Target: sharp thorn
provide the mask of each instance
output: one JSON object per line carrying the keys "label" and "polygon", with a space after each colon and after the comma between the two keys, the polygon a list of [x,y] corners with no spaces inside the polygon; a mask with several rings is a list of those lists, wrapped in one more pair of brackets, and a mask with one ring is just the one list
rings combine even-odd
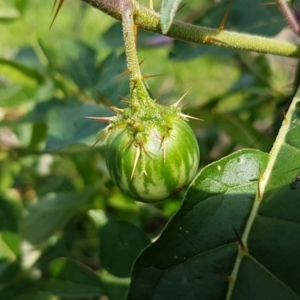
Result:
{"label": "sharp thorn", "polygon": [[183,100],[188,93],[189,93],[190,89],[180,98],[180,99],[175,102],[172,106],[178,107],[179,103]]}
{"label": "sharp thorn", "polygon": [[205,42],[209,42],[211,44],[220,43],[226,45],[227,45],[227,43],[219,40],[211,36],[207,36],[205,39]]}
{"label": "sharp thorn", "polygon": [[180,5],[176,11],[176,13],[182,9],[182,8],[186,6],[187,3],[182,3],[184,4]]}
{"label": "sharp thorn", "polygon": [[165,164],[166,153],[165,144],[165,136],[163,136],[161,140],[160,146],[159,147],[159,151],[162,147],[163,153],[163,160]]}
{"label": "sharp thorn", "polygon": [[124,97],[120,95],[118,95],[122,100],[123,101],[121,102],[130,103],[130,100],[129,99]]}
{"label": "sharp thorn", "polygon": [[115,82],[117,82],[118,81],[126,75],[130,73],[130,71],[131,70],[127,69],[119,75],[116,79]]}
{"label": "sharp thorn", "polygon": [[220,32],[223,31],[224,28],[230,12],[233,2],[233,0],[231,0],[229,5],[221,22],[218,28],[219,33]]}
{"label": "sharp thorn", "polygon": [[[130,71],[131,70],[127,69],[120,74],[122,75],[119,75],[115,81],[116,83],[118,81],[126,75],[130,73]],[[145,60],[144,58],[139,64],[141,67],[141,65]]]}
{"label": "sharp thorn", "polygon": [[228,282],[233,282],[233,278],[228,274],[219,268],[218,268],[214,266],[215,269],[217,273],[224,277]]}
{"label": "sharp thorn", "polygon": [[139,62],[139,66],[143,65],[142,64],[146,59],[145,57],[144,59]]}
{"label": "sharp thorn", "polygon": [[165,90],[163,91],[155,98],[152,100],[155,102],[164,94],[165,94],[166,91]]}
{"label": "sharp thorn", "polygon": [[282,110],[282,112],[285,124],[288,124],[288,118],[287,120],[286,114],[284,110]]}
{"label": "sharp thorn", "polygon": [[92,146],[91,148],[93,149],[103,137],[106,133],[107,134],[108,129],[112,126],[109,125],[108,126],[104,128],[104,129],[100,131],[100,136]]}
{"label": "sharp thorn", "polygon": [[239,234],[235,228],[233,228],[235,234],[241,250],[244,252],[248,251],[247,250],[247,248],[242,240],[241,236]]}
{"label": "sharp thorn", "polygon": [[194,117],[181,113],[180,112],[180,116],[184,119],[192,119],[200,121],[203,121],[203,119],[198,118]]}
{"label": "sharp thorn", "polygon": [[113,119],[115,117],[97,117],[85,116],[85,118],[91,119],[102,122],[110,123]]}
{"label": "sharp thorn", "polygon": [[133,177],[137,166],[137,164],[141,154],[140,145],[138,145],[136,152],[134,163],[130,179],[132,180]]}
{"label": "sharp thorn", "polygon": [[[59,2],[56,10],[54,16],[50,25],[50,29],[54,23],[55,20],[64,2],[64,0],[59,0]],[[54,4],[52,8],[52,14],[54,10],[54,6],[55,7],[58,0],[55,0],[54,3]]]}
{"label": "sharp thorn", "polygon": [[144,79],[152,78],[156,77],[168,75],[166,74],[158,74],[156,75],[145,75],[141,77]]}
{"label": "sharp thorn", "polygon": [[123,111],[123,109],[113,106],[109,106],[109,109],[116,113],[119,112]]}
{"label": "sharp thorn", "polygon": [[53,3],[51,12],[51,16],[53,14],[57,1],[58,0],[54,0]]}

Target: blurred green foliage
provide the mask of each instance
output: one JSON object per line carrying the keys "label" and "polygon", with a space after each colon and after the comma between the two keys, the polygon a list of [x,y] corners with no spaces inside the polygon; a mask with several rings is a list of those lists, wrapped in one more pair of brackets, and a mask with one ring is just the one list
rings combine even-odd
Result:
{"label": "blurred green foliage", "polygon": [[[155,205],[137,203],[120,193],[109,178],[104,161],[104,147],[101,141],[94,146],[104,125],[84,117],[87,116],[109,116],[114,113],[107,106],[127,106],[122,99],[128,97],[128,78],[119,76],[127,69],[120,24],[102,13],[79,1],[66,1],[50,30],[52,1],[26,0],[0,0],[0,248],[0,299],[95,299],[107,294],[110,300],[124,299],[128,290],[130,270],[137,256],[161,231],[170,218],[179,209],[184,191],[165,202]],[[145,59],[141,67],[144,75],[165,74],[147,81],[150,90],[160,103],[173,103],[189,90],[183,102],[185,113],[201,118],[203,122],[189,121],[198,138],[201,154],[201,167],[243,148],[253,148],[268,152],[274,140],[293,91],[292,82],[296,64],[294,60],[188,44],[151,33],[140,31],[138,48],[140,60]],[[240,1],[233,8],[227,27],[233,30],[274,36],[284,27],[283,19],[274,7],[262,6],[259,1],[252,1],[246,11]],[[226,9],[224,4],[215,4],[211,1],[188,1],[186,6],[177,14],[180,19],[217,28]]]}

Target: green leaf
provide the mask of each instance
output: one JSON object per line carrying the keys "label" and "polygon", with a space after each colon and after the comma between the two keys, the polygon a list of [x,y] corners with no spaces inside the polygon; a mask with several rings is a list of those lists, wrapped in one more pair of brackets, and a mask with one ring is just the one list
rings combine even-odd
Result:
{"label": "green leaf", "polygon": [[[96,105],[82,103],[75,98],[66,98],[62,100],[54,99],[37,104],[34,110],[20,120],[22,122],[46,122],[49,129],[46,144],[46,149],[50,151],[59,149],[75,143],[84,143],[85,140],[92,135],[100,132],[107,124],[86,118],[86,116],[91,116],[95,117],[99,116],[109,116],[112,114],[110,110]],[[43,139],[43,135],[45,134],[46,128],[39,128],[38,132],[34,130],[31,142],[36,146],[40,145]],[[92,141],[96,141],[95,137]]]}
{"label": "green leaf", "polygon": [[52,293],[61,297],[71,297],[72,299],[76,298],[89,297],[99,297],[103,295],[101,284],[99,277],[91,269],[84,265],[74,260],[66,258],[58,258],[52,262],[49,268],[49,279],[42,283],[42,289]]}
{"label": "green leaf", "polygon": [[268,155],[257,150],[241,150],[226,157],[204,168],[199,174],[188,190],[181,208],[164,230],[158,240],[145,250],[137,260],[132,273],[132,283],[128,299],[155,299],[159,294],[161,298],[180,299],[221,299],[227,287],[227,281],[221,272],[230,274],[238,251],[238,245],[236,233],[241,235],[245,227],[248,216],[254,201],[259,175],[264,169],[268,159]]}
{"label": "green leaf", "polygon": [[95,85],[94,87],[96,100],[100,101],[103,103],[112,105],[118,107],[125,107],[124,102],[122,102],[122,97],[126,97],[129,93],[129,89],[128,82],[127,78],[119,78],[122,74],[127,68],[125,54],[117,55],[116,53],[112,52],[106,59],[102,61],[101,66],[101,73],[94,79]]}
{"label": "green leaf", "polygon": [[20,244],[19,227],[18,227],[20,216],[20,211],[21,207],[16,198],[2,191],[2,195],[0,195],[0,260],[6,260],[13,261],[19,255],[20,249],[19,250]]}
{"label": "green leaf", "polygon": [[[276,5],[262,5],[260,0],[244,0],[242,1],[232,1],[232,5],[225,26],[225,30],[255,34],[265,36],[273,36],[279,33],[285,26],[285,21],[282,15]],[[232,56],[236,54],[238,50],[230,49],[224,49],[217,47],[200,45],[178,41],[175,40],[171,58],[178,60],[184,60],[193,58],[197,56],[206,55],[211,55],[219,57],[228,56]],[[217,29],[222,21],[231,1],[220,1],[213,5],[209,4],[205,6],[201,7],[202,11],[199,18],[194,21],[193,24]]]}
{"label": "green leaf", "polygon": [[[283,16],[276,5],[261,5],[261,0],[244,0],[242,1],[235,1],[233,2],[227,19],[225,25],[225,29],[235,31],[268,36],[274,36],[285,27],[285,21]],[[217,28],[221,23],[230,4],[230,1],[222,1],[213,6],[195,22],[195,24],[213,28]]]}
{"label": "green leaf", "polygon": [[108,222],[100,229],[100,239],[101,243],[100,250],[100,259],[103,266],[112,274],[119,277],[129,277],[132,266],[136,258],[139,254],[150,242],[150,241],[146,234],[133,224],[123,221],[115,221],[110,218]]}
{"label": "green leaf", "polygon": [[23,13],[25,10],[28,4],[28,0],[14,0],[15,7],[21,12]]}
{"label": "green leaf", "polygon": [[119,278],[112,275],[103,269],[100,273],[100,277],[102,282],[103,290],[104,288],[105,293],[110,300],[121,300],[126,299],[126,294],[127,296],[130,280],[129,278]]}
{"label": "green leaf", "polygon": [[300,274],[299,254],[300,250],[300,213],[299,189],[300,151],[300,89],[299,89],[286,116],[268,159],[266,154],[253,150],[242,150],[220,160],[204,168],[188,189],[183,205],[167,226],[157,241],[144,251],[137,260],[132,273],[132,283],[128,299],[153,299],[158,295],[175,299],[259,299],[300,299],[300,289],[298,281]]}
{"label": "green leaf", "polygon": [[31,205],[21,221],[21,226],[20,226],[23,238],[33,244],[39,244],[46,240],[54,233],[62,228],[78,210],[79,208],[87,203],[97,190],[96,188],[87,188],[80,191],[50,193],[41,198],[37,203]]}
{"label": "green leaf", "polygon": [[37,84],[41,84],[44,80],[44,78],[42,74],[36,70],[16,61],[11,60],[2,58],[0,58],[0,67],[1,71],[5,73],[14,80],[21,83],[30,85]]}
{"label": "green leaf", "polygon": [[0,3],[0,22],[14,21],[15,20],[19,18],[20,16],[19,12],[12,6],[9,5],[5,5],[5,2],[3,3],[4,2]]}
{"label": "green leaf", "polygon": [[300,201],[300,190],[298,186],[297,176],[300,170],[300,99],[300,89],[298,89],[280,130],[271,152],[268,166],[260,182],[260,197],[257,197],[242,237],[247,243],[249,254],[242,251],[236,259],[232,276],[237,280],[229,286],[228,299],[237,299],[241,293],[247,295],[251,299],[255,298],[255,293],[252,285],[257,283],[256,288],[267,299],[300,299],[300,288],[297,279],[300,275],[300,264],[299,260],[300,242],[298,238],[300,233]]}
{"label": "green leaf", "polygon": [[[123,48],[124,46],[123,38],[122,25],[120,22],[117,22],[112,25],[102,36],[102,41],[107,45],[112,48]],[[154,46],[155,44],[156,39],[162,36],[155,33],[149,31],[141,30],[138,32],[137,47],[138,49],[142,48],[146,48],[150,46]]]}
{"label": "green leaf", "polygon": [[161,14],[160,21],[163,35],[164,33],[165,35],[168,31],[171,25],[176,12],[181,2],[181,0],[163,0],[161,6]]}
{"label": "green leaf", "polygon": [[66,60],[66,64],[64,72],[68,73],[73,80],[79,88],[86,91],[92,88],[94,88],[95,82],[93,81],[97,73],[96,64],[96,50],[88,45],[80,41],[70,39],[64,40],[64,42],[62,47],[67,54],[64,58]]}

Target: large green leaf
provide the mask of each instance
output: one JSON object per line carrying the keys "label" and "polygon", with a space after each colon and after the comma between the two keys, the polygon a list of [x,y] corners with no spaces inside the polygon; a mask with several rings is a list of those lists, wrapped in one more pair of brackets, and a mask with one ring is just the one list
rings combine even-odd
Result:
{"label": "large green leaf", "polygon": [[158,240],[145,250],[137,260],[132,273],[132,282],[128,299],[246,299],[300,299],[300,288],[298,282],[300,275],[300,240],[298,235],[300,231],[300,189],[298,176],[300,167],[300,91],[299,90],[284,121],[270,155],[254,150],[242,150],[232,154],[204,168],[189,188],[181,208],[167,226]]}

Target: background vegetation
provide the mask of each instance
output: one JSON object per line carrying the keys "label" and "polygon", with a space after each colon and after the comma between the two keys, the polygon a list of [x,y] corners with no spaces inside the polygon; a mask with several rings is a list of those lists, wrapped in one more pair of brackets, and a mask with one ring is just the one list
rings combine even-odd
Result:
{"label": "background vegetation", "polygon": [[[151,205],[135,202],[118,191],[109,177],[103,157],[105,151],[101,141],[94,147],[103,125],[83,117],[112,115],[107,104],[123,107],[122,97],[128,96],[128,78],[120,76],[126,68],[121,26],[119,22],[79,1],[66,1],[54,24],[50,30],[52,1],[26,0],[0,1],[0,241],[0,299],[94,299],[106,295],[112,300],[125,299],[130,283],[130,274],[133,263],[141,251],[158,236],[172,215],[179,209],[185,190],[162,204]],[[254,148],[269,153],[294,91],[293,78],[298,61],[291,59],[185,43],[140,30],[138,37],[139,59],[145,59],[141,67],[144,75],[164,74],[147,81],[152,94],[162,103],[173,103],[189,90],[184,100],[185,113],[201,118],[204,122],[190,121],[198,140],[201,151],[201,168],[239,149]],[[284,19],[276,7],[257,1],[234,1],[226,27],[231,30],[251,33],[291,40],[295,39],[285,27]],[[175,18],[217,29],[228,6],[228,1],[188,1]],[[158,11],[161,3],[154,3]]]}

